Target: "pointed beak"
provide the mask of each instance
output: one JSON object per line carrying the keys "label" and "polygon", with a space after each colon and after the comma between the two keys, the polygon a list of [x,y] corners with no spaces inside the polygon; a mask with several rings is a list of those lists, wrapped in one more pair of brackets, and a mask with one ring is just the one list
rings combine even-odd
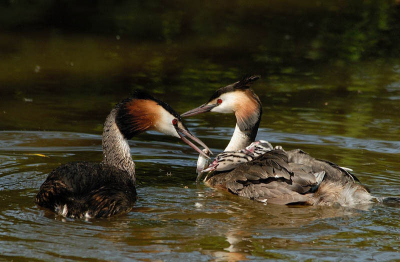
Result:
{"label": "pointed beak", "polygon": [[214,104],[208,105],[209,104],[204,104],[196,108],[186,112],[180,115],[183,117],[191,116],[207,112],[210,112],[213,108],[217,106],[219,104]]}
{"label": "pointed beak", "polygon": [[195,150],[200,154],[208,159],[210,159],[210,157],[201,150],[194,144],[189,140],[185,137],[187,137],[191,139],[206,149],[212,154],[211,150],[199,139],[193,135],[187,130],[176,126],[175,128],[178,134],[182,140],[183,141]]}

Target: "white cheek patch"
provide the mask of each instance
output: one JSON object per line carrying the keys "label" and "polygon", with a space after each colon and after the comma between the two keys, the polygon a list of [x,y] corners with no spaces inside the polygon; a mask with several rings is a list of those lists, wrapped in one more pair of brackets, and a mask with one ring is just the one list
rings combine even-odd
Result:
{"label": "white cheek patch", "polygon": [[233,92],[229,93],[223,94],[219,97],[222,101],[222,103],[211,110],[211,112],[224,113],[234,113],[236,109],[235,105],[237,102],[238,96],[237,92]]}
{"label": "white cheek patch", "polygon": [[176,118],[163,108],[161,107],[160,107],[158,116],[154,125],[155,130],[156,130],[167,135],[173,136],[179,138],[180,137],[172,123],[172,121]]}

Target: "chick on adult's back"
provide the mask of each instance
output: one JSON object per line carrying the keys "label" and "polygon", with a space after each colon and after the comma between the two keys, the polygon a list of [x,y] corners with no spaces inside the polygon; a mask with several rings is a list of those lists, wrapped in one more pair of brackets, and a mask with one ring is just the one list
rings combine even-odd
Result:
{"label": "chick on adult's back", "polygon": [[[344,206],[351,206],[371,203],[374,198],[364,186],[360,184],[355,176],[350,173],[350,169],[341,167],[328,161],[316,159],[299,149],[286,151],[280,146],[274,148],[265,141],[259,141],[254,143],[261,119],[262,111],[262,105],[260,99],[250,87],[253,82],[259,79],[259,76],[250,76],[232,84],[218,89],[206,103],[181,115],[184,116],[191,116],[206,112],[229,113],[236,114],[236,124],[234,132],[225,152],[217,156],[216,160],[208,168],[204,167],[205,161],[198,161],[199,179],[202,171],[213,171],[206,176],[205,181],[210,186],[228,191],[236,195],[268,203],[281,204],[332,205],[337,203]],[[254,150],[259,145],[264,145],[264,149],[255,155]]]}

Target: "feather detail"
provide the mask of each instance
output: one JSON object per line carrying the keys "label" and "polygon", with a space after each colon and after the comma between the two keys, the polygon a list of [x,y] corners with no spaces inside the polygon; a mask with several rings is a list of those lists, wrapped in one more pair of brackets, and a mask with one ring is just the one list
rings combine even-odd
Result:
{"label": "feather detail", "polygon": [[129,139],[136,135],[141,133],[151,128],[154,124],[158,116],[158,109],[157,102],[152,100],[134,99],[129,100],[131,101],[127,101],[119,107],[117,118],[116,117],[118,127],[125,138]]}
{"label": "feather detail", "polygon": [[251,76],[249,77],[245,77],[241,80],[239,81],[224,87],[219,88],[216,92],[212,95],[207,103],[208,103],[221,96],[222,94],[240,90],[242,91],[250,89],[250,84],[251,84],[260,78],[260,76]]}
{"label": "feather detail", "polygon": [[262,106],[260,101],[257,95],[249,89],[244,92],[243,93],[238,100],[238,103],[236,104],[235,113],[237,119],[237,123],[241,131],[245,131],[253,129],[256,124],[260,121],[262,112]]}

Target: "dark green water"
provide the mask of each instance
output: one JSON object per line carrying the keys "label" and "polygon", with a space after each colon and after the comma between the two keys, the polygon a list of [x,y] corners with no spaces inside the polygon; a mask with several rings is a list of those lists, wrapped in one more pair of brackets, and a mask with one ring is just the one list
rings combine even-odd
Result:
{"label": "dark green water", "polygon": [[[263,77],[253,87],[263,103],[263,116],[258,137],[288,149],[301,148],[316,157],[329,160],[353,169],[358,178],[377,196],[400,196],[400,7],[398,1],[272,1],[268,2],[210,1],[189,4],[183,1],[162,2],[92,1],[83,4],[79,1],[5,1],[0,7],[0,260],[31,261],[243,261],[287,260],[296,261],[400,261],[400,208],[375,205],[352,208],[334,207],[290,208],[263,204],[225,194],[195,183],[196,153],[177,139],[152,132],[138,136],[130,141],[132,155],[137,167],[139,198],[133,211],[126,215],[104,220],[79,221],[61,218],[34,205],[34,198],[41,184],[52,169],[68,161],[101,161],[101,125],[113,105],[129,95],[135,89],[146,90],[166,102],[181,113],[205,102],[215,89],[234,82],[246,74],[259,74]],[[229,141],[235,122],[233,115],[208,114],[185,119],[187,126],[215,152],[220,152]]]}

